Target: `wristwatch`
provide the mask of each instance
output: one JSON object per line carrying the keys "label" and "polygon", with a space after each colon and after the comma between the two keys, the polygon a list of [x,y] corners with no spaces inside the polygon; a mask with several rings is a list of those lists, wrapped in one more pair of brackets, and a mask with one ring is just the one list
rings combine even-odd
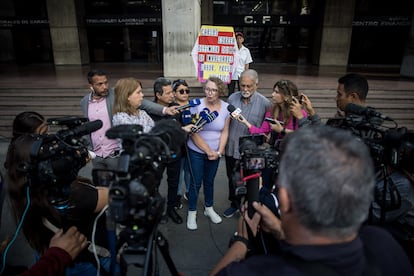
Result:
{"label": "wristwatch", "polygon": [[247,239],[242,236],[238,235],[238,234],[236,231],[233,236],[231,238],[229,244],[229,249],[235,242],[239,241],[241,242],[246,246],[247,250],[250,250],[250,247],[249,240]]}
{"label": "wristwatch", "polygon": [[284,127],[280,133],[283,135],[286,135],[286,128]]}
{"label": "wristwatch", "polygon": [[221,151],[217,151],[218,157],[221,158],[222,156],[223,155],[219,152]]}

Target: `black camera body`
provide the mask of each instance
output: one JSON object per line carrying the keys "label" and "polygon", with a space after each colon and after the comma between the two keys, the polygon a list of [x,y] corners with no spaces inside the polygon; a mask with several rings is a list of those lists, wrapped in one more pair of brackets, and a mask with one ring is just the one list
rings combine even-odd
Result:
{"label": "black camera body", "polygon": [[404,169],[411,173],[414,173],[414,168],[412,165],[414,162],[414,133],[410,132],[404,127],[397,127],[397,125],[391,128],[383,125],[383,120],[375,116],[365,115],[348,114],[345,118],[332,118],[327,121],[327,125],[344,129],[351,131],[356,136],[362,139],[367,146],[369,147],[374,164],[377,167],[383,165],[389,165],[396,168]]}
{"label": "black camera body", "polygon": [[255,170],[272,169],[277,169],[279,165],[279,152],[274,150],[270,148],[263,148],[265,149],[251,150],[245,150],[241,155],[241,165],[243,169],[251,171]]}
{"label": "black camera body", "polygon": [[239,143],[240,161],[241,169],[245,170],[249,172],[259,170],[268,169],[277,170],[279,166],[279,151],[269,146],[264,143],[265,139],[264,135],[251,135],[249,136],[243,136],[239,138]]}
{"label": "black camera body", "polygon": [[102,126],[102,121],[99,120],[88,123],[86,118],[76,117],[62,117],[53,125],[59,125],[67,127],[58,131],[54,134],[37,135],[31,149],[31,164],[29,174],[29,185],[33,188],[47,190],[51,204],[55,206],[58,210],[64,209],[67,202],[71,183],[77,178],[79,170],[84,167],[89,160],[89,153],[87,149],[87,143],[83,136],[89,134]]}
{"label": "black camera body", "polygon": [[109,218],[114,222],[126,226],[130,230],[137,229],[137,231],[132,231],[133,235],[129,234],[129,239],[128,244],[133,244],[143,238],[142,234],[151,232],[155,227],[161,218],[165,205],[165,199],[159,194],[158,189],[162,177],[158,170],[160,165],[167,163],[178,158],[181,148],[186,136],[180,125],[171,120],[160,120],[149,133],[143,133],[141,125],[122,125],[114,127],[108,130],[106,134],[108,138],[115,139],[122,139],[122,145],[123,151],[119,157],[117,169],[104,170],[96,169],[93,170],[93,177],[95,185],[109,186]]}
{"label": "black camera body", "polygon": [[[265,139],[264,135],[253,135],[249,136],[243,136],[239,138],[240,166],[240,172],[235,172],[233,178],[233,182],[235,186],[235,192],[236,196],[241,197],[245,196],[250,205],[255,201],[270,202],[268,207],[273,210],[277,209],[277,202],[275,203],[273,199],[267,200],[266,197],[272,190],[274,176],[278,174],[279,160],[279,151],[265,144]],[[263,196],[260,195],[259,180],[260,176],[262,179],[262,183],[267,193]],[[253,207],[249,206],[248,213],[252,214]]]}

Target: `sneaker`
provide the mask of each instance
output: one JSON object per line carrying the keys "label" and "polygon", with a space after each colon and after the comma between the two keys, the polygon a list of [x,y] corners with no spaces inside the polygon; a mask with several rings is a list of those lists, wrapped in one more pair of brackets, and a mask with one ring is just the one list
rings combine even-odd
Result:
{"label": "sneaker", "polygon": [[222,220],[220,216],[214,211],[213,207],[205,207],[204,215],[210,218],[210,219],[213,223],[218,224],[222,222]]}
{"label": "sneaker", "polygon": [[231,206],[232,207],[230,207],[224,211],[223,215],[225,216],[223,217],[229,218],[233,216],[237,211],[238,213],[238,209]]}

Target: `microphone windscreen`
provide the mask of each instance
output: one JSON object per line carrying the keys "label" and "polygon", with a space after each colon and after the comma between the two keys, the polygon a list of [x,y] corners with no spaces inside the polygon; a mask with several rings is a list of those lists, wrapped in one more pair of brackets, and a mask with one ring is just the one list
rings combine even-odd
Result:
{"label": "microphone windscreen", "polygon": [[188,110],[184,110],[182,113],[181,118],[181,122],[183,125],[187,125],[191,123],[192,121],[192,115],[190,111]]}
{"label": "microphone windscreen", "polygon": [[218,117],[219,113],[216,111],[211,112],[208,116],[208,123],[210,123]]}
{"label": "microphone windscreen", "polygon": [[234,105],[229,104],[227,107],[227,110],[231,113],[235,111],[236,109]]}
{"label": "microphone windscreen", "polygon": [[201,104],[201,103],[200,99],[197,98],[189,101],[190,107],[194,107]]}

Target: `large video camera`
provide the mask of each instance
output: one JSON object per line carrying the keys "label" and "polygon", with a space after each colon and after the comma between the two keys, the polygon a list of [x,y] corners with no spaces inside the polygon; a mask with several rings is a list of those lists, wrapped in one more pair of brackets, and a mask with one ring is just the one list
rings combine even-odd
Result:
{"label": "large video camera", "polygon": [[[236,195],[241,196],[248,194],[248,187],[246,184],[246,179],[251,179],[248,178],[260,174],[261,176],[266,172],[271,172],[272,175],[277,174],[279,163],[279,152],[265,143],[265,135],[250,135],[248,136],[243,136],[239,138],[240,166],[240,174],[236,173],[235,178],[236,188],[235,186]],[[271,183],[264,183],[265,186],[271,186]],[[269,179],[265,179],[265,182],[272,181]]]}
{"label": "large video camera", "polygon": [[[407,170],[408,172],[413,173],[414,169],[412,165],[414,162],[414,133],[410,132],[404,127],[398,127],[397,123],[390,118],[381,114],[370,107],[363,107],[353,104],[348,104],[346,108],[347,117],[343,118],[335,118],[327,120],[327,125],[341,128],[349,130],[355,135],[361,138],[370,149],[371,155],[376,166],[386,165]],[[393,126],[386,126],[385,121],[393,122]]]}
{"label": "large video camera", "polygon": [[[277,214],[277,205],[272,198],[266,197],[273,189],[274,180],[278,173],[279,161],[279,151],[265,143],[265,135],[251,135],[249,136],[243,136],[239,138],[240,166],[240,172],[235,172],[233,182],[235,185],[235,195],[242,198],[244,195],[250,206],[255,201],[260,201],[268,206],[273,211]],[[259,182],[259,177],[261,177],[263,182],[262,183],[267,193],[260,195]],[[252,207],[249,207],[249,213],[252,214]]]}
{"label": "large video camera", "polygon": [[119,125],[108,130],[106,134],[109,139],[122,139],[122,145],[123,151],[119,158],[117,170],[93,170],[94,184],[109,186],[109,216],[114,222],[125,226],[128,234],[124,236],[128,245],[132,246],[146,240],[146,235],[152,231],[161,218],[165,205],[165,199],[159,194],[158,189],[162,176],[158,171],[159,166],[174,160],[179,156],[181,147],[186,139],[185,133],[177,122],[170,120],[160,120],[149,133],[144,133],[141,125]]}
{"label": "large video camera", "polygon": [[31,164],[29,174],[30,186],[35,189],[43,189],[48,191],[50,203],[58,210],[64,210],[67,206],[68,197],[70,190],[70,184],[77,178],[79,170],[86,165],[89,160],[89,154],[87,149],[86,142],[82,137],[102,127],[102,121],[98,120],[88,123],[86,118],[74,117],[64,117],[60,118],[49,119],[47,124],[66,127],[53,134],[38,135],[32,146],[31,153]]}

